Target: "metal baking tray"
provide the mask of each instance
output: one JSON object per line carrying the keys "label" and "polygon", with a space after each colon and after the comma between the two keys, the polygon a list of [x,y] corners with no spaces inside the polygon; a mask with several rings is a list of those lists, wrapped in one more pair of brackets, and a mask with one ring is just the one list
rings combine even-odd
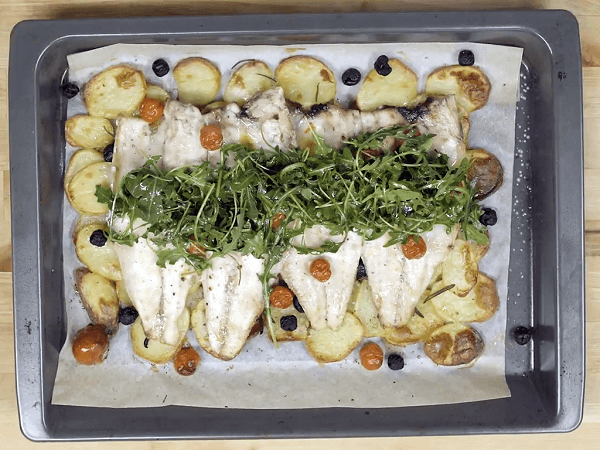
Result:
{"label": "metal baking tray", "polygon": [[[260,15],[21,22],[12,30],[9,73],[10,143],[16,380],[21,430],[31,440],[156,439],[199,438],[259,438],[389,436],[570,431],[576,428],[582,419],[584,380],[584,261],[582,99],[581,55],[577,20],[565,11],[488,12],[304,15]],[[120,409],[57,406],[50,403],[59,354],[66,334],[62,262],[62,222],[65,101],[58,91],[67,69],[66,55],[116,43],[221,44],[268,44],[398,42],[444,42],[467,41],[517,46],[525,49],[521,73],[521,99],[518,106],[506,349],[506,378],[513,396],[505,399],[451,405],[370,409],[339,408],[292,410],[243,410],[179,407]],[[516,345],[511,333],[519,324],[533,328],[534,334],[529,345]]]}

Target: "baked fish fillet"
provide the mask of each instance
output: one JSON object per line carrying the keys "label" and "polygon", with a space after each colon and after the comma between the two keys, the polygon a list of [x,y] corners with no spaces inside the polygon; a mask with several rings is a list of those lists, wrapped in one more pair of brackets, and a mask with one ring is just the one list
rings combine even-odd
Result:
{"label": "baked fish fillet", "polygon": [[228,360],[234,358],[241,350],[255,321],[262,312],[264,308],[262,283],[259,278],[263,271],[264,261],[253,256],[232,252],[223,257],[215,257],[211,259],[212,266],[202,272],[201,278],[205,304],[206,327],[210,346],[214,353],[222,359]]}
{"label": "baked fish fillet", "polygon": [[[345,236],[332,236],[325,226],[317,225],[306,230],[303,235],[295,238],[293,244],[313,248],[317,248],[328,240],[342,244],[336,253],[324,253],[320,255],[300,254],[294,247],[286,250],[278,266],[280,274],[290,288],[296,295],[313,328],[322,329],[328,326],[335,330],[341,326],[353,288],[362,245],[362,238],[352,231]],[[325,282],[319,281],[310,274],[310,264],[319,257],[328,261],[331,269],[331,277]]]}
{"label": "baked fish fillet", "polygon": [[400,244],[384,247],[390,238],[387,233],[380,238],[370,241],[365,241],[362,250],[362,258],[366,269],[368,282],[372,292],[375,305],[378,311],[379,319],[384,326],[393,327],[398,327],[407,323],[421,297],[430,283],[437,268],[446,258],[456,238],[458,229],[455,227],[450,233],[446,233],[446,225],[435,225],[433,230],[419,235],[424,239],[427,246],[427,252],[419,259],[407,259],[403,254]]}

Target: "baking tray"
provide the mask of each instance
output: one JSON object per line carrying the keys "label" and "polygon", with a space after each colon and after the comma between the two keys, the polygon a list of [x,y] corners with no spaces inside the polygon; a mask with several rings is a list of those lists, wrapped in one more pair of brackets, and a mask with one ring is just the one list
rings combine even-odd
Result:
{"label": "baking tray", "polygon": [[[387,436],[571,431],[582,419],[584,380],[584,275],[582,101],[581,55],[577,20],[565,11],[488,12],[304,15],[263,15],[20,22],[12,31],[9,73],[9,103],[16,380],[21,430],[31,440],[226,438],[261,438]],[[518,46],[525,49],[521,75],[521,99],[518,103],[506,349],[506,376],[512,398],[450,405],[372,409],[338,408],[295,410],[244,410],[180,407],[117,409],[51,405],[51,397],[59,353],[66,336],[62,263],[62,177],[65,166],[63,130],[67,104],[58,91],[67,69],[66,55],[116,43],[217,44],[268,44],[406,42],[447,42],[464,41]],[[519,324],[531,327],[535,334],[529,345],[516,345],[511,333]]]}

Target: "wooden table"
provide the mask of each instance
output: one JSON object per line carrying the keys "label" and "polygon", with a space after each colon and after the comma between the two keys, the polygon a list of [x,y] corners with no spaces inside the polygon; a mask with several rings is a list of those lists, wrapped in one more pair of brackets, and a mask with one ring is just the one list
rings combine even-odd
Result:
{"label": "wooden table", "polygon": [[451,2],[445,0],[411,1],[376,0],[305,0],[301,3],[282,0],[196,0],[150,0],[146,1],[82,0],[0,0],[0,310],[0,448],[25,450],[36,445],[23,437],[19,429],[15,389],[11,265],[7,77],[10,31],[17,22],[28,19],[218,14],[258,13],[325,12],[489,9],[567,9],[576,15],[580,25],[583,56],[585,154],[587,292],[587,365],[585,407],[583,424],[573,433],[557,435],[517,435],[452,437],[290,441],[228,441],[103,443],[43,444],[42,447],[75,449],[82,448],[172,449],[185,448],[212,449],[272,449],[283,447],[290,449],[346,448],[351,449],[462,449],[466,448],[495,449],[505,448],[582,449],[600,448],[600,205],[591,200],[600,196],[600,57],[600,0],[497,0],[490,2],[483,0],[466,0]]}

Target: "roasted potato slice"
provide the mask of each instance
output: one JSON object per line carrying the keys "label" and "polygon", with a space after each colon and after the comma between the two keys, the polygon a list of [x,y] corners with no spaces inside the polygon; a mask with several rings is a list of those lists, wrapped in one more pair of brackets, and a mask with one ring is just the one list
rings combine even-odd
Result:
{"label": "roasted potato slice", "polygon": [[[499,299],[495,281],[484,274],[480,272],[477,278],[477,282],[473,289],[464,297],[457,296],[450,290],[444,292],[431,299],[427,304],[432,305],[439,316],[450,322],[482,322],[487,320],[492,317],[499,307]],[[431,289],[435,291],[444,287],[443,283],[438,283]]]}
{"label": "roasted potato slice", "polygon": [[104,223],[94,223],[82,227],[75,235],[74,242],[77,255],[80,261],[88,267],[91,271],[108,279],[115,281],[122,280],[122,274],[118,258],[113,248],[112,242],[108,241],[102,246],[95,246],[90,241],[90,237],[94,231],[99,230],[108,231],[108,226]]}
{"label": "roasted potato slice", "polygon": [[178,87],[178,97],[180,101],[198,106],[203,106],[212,102],[215,98],[220,88],[221,82],[221,73],[216,65],[206,59],[199,57],[192,57],[180,61],[173,70],[173,75]]}
{"label": "roasted potato slice", "polygon": [[81,114],[70,117],[65,123],[65,137],[68,143],[75,147],[94,148],[101,149],[114,142],[114,129],[110,121],[104,118]]}
{"label": "roasted potato slice", "polygon": [[409,68],[397,59],[389,59],[388,62],[392,70],[390,74],[386,76],[379,75],[375,69],[371,70],[364,79],[356,98],[357,105],[360,110],[371,111],[383,106],[406,106],[417,97],[418,80],[417,75]]}
{"label": "roasted potato slice", "polygon": [[467,173],[467,178],[469,182],[474,183],[477,192],[475,196],[478,200],[482,200],[497,191],[503,182],[503,169],[501,164],[497,158],[491,153],[481,148],[467,150],[466,154],[467,158],[471,164],[471,166]]}
{"label": "roasted potato slice", "polygon": [[115,282],[116,293],[120,304],[124,307],[133,307],[133,303],[127,292],[125,283],[122,279]]}
{"label": "roasted potato slice", "polygon": [[178,320],[177,324],[180,332],[178,343],[174,345],[165,344],[153,339],[147,339],[139,316],[131,327],[130,334],[135,354],[155,364],[164,364],[172,360],[182,347],[185,340],[185,336],[190,324],[190,314],[188,310],[184,309],[182,314]]}
{"label": "roasted potato slice", "polygon": [[121,115],[132,115],[139,107],[146,95],[147,85],[143,73],[132,67],[125,65],[117,65],[108,68],[95,76],[85,85],[83,92],[84,103],[90,115],[110,119],[114,119]]}
{"label": "roasted potato slice", "polygon": [[484,344],[482,337],[476,330],[468,325],[460,323],[450,323],[439,328],[432,333],[424,343],[423,349],[426,355],[434,362],[439,365],[448,366],[453,366],[467,364],[473,361],[483,352]]}
{"label": "roasted potato slice", "polygon": [[112,175],[111,167],[111,163],[105,162],[99,162],[88,165],[81,170],[70,180],[66,191],[67,197],[74,209],[83,214],[94,215],[99,215],[108,212],[108,206],[98,202],[95,193],[98,185],[110,188]]}
{"label": "roasted potato slice", "polygon": [[[416,308],[419,313],[415,311],[412,315],[407,324],[396,328],[386,327],[384,330],[383,339],[390,344],[403,346],[412,344],[426,339],[433,331],[444,324],[444,320],[436,312],[435,308],[428,302],[420,302]],[[431,291],[427,291],[423,298],[427,298]]]}
{"label": "roasted potato slice", "polygon": [[457,103],[469,112],[482,108],[487,103],[491,89],[491,83],[485,74],[478,68],[474,66],[457,66],[445,66],[437,69],[428,76],[426,84],[426,90],[427,94],[444,95],[455,94]]}
{"label": "roasted potato slice", "polygon": [[257,60],[252,60],[244,63],[233,73],[225,88],[223,97],[226,102],[235,102],[241,105],[245,103],[254,95],[258,92],[265,91],[275,86],[275,82],[273,72],[265,62]]}
{"label": "roasted potato slice", "polygon": [[82,303],[88,314],[92,323],[104,325],[108,333],[113,333],[118,328],[119,302],[114,283],[103,276],[94,273],[86,269],[81,268],[75,271],[75,280],[77,292],[79,293]]}
{"label": "roasted potato slice", "polygon": [[329,328],[325,328],[320,330],[310,329],[305,344],[308,351],[317,361],[323,363],[340,361],[348,356],[360,343],[364,335],[364,329],[359,319],[351,313],[346,312],[341,328],[335,331]]}
{"label": "roasted potato slice", "polygon": [[288,100],[299,104],[305,108],[309,108],[313,105],[326,103],[334,99],[336,92],[336,81],[333,72],[321,61],[312,57],[299,55],[290,57],[281,61],[276,69],[275,74],[278,84],[283,88],[285,96]]}
{"label": "roasted potato slice", "polygon": [[486,255],[488,250],[489,250],[490,243],[489,239],[490,239],[489,233],[487,230],[485,233],[488,238],[488,243],[484,244],[479,244],[473,241],[469,241],[470,244],[472,248],[473,254],[477,262],[478,262]]}
{"label": "roasted potato slice", "polygon": [[384,333],[384,329],[378,317],[378,312],[373,302],[371,290],[367,281],[356,281],[354,287],[350,303],[351,307],[350,311],[357,317],[364,327],[364,333],[366,338],[377,337],[381,337]]}
{"label": "roasted potato slice", "polygon": [[[271,307],[271,314],[273,321],[273,327],[277,341],[291,341],[306,340],[308,336],[308,331],[310,326],[310,322],[304,313],[299,313],[292,305],[290,307],[283,309]],[[282,328],[281,323],[281,318],[288,316],[292,316],[296,317],[297,327],[294,331],[287,331]],[[265,316],[264,321],[268,320]]]}
{"label": "roasted potato slice", "polygon": [[451,289],[454,294],[462,297],[468,294],[470,290],[474,287],[477,281],[478,271],[477,259],[473,252],[473,248],[469,242],[463,240],[457,239],[452,250],[449,253],[442,265],[442,280],[443,286],[454,284],[455,286]]}
{"label": "roasted potato slice", "polygon": [[149,84],[147,88],[145,97],[157,100],[163,103],[170,99],[169,93],[161,87],[157,85]]}
{"label": "roasted potato slice", "polygon": [[104,162],[103,154],[95,149],[81,149],[74,153],[70,158],[64,177],[63,184],[66,193],[68,184],[75,175],[84,168],[94,163]]}

